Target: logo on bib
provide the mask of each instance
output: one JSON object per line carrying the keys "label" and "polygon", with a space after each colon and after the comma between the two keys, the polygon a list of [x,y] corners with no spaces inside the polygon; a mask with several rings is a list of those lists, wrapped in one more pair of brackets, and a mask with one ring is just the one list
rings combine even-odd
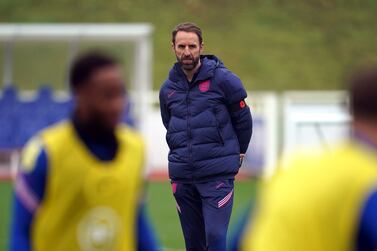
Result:
{"label": "logo on bib", "polygon": [[199,90],[202,92],[207,92],[209,90],[210,86],[210,80],[208,80],[201,82],[199,85]]}
{"label": "logo on bib", "polygon": [[77,235],[78,241],[82,251],[104,251],[115,250],[121,230],[120,218],[117,214],[112,208],[104,207],[97,207],[86,213],[79,223],[77,231]]}

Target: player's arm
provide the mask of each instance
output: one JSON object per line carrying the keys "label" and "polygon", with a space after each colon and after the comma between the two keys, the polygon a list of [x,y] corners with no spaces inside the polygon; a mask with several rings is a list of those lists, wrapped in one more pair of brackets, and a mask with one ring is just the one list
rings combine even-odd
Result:
{"label": "player's arm", "polygon": [[[136,223],[137,245],[137,251],[155,251],[159,250],[158,246],[158,242],[147,214],[146,212],[145,199],[145,194],[147,183],[145,182],[143,168],[140,168],[140,175],[138,179],[139,183],[137,191],[139,191],[139,196],[137,216]],[[145,158],[144,157],[145,151],[144,144],[142,144],[142,148],[143,155],[141,163],[141,167],[144,167],[144,162]],[[141,143],[143,141],[140,139]]]}
{"label": "player's arm", "polygon": [[142,191],[140,194],[137,216],[137,250],[140,251],[155,251],[159,250],[158,246],[158,242],[154,231],[151,223],[148,216],[146,208],[145,199],[145,192],[147,184],[144,180],[142,183]]}
{"label": "player's arm", "polygon": [[137,220],[137,234],[138,238],[137,242],[138,246],[138,251],[155,251],[159,250],[158,246],[158,242],[153,230],[152,225],[146,212],[145,205],[146,204],[142,203],[139,206]]}
{"label": "player's arm", "polygon": [[250,223],[251,219],[250,219],[252,208],[250,202],[250,205],[244,209],[237,221],[236,225],[232,232],[228,249],[230,251],[240,251],[241,249],[241,245],[242,241],[245,236],[244,235],[247,227]]}
{"label": "player's arm", "polygon": [[167,130],[168,128],[168,127],[170,119],[170,113],[167,106],[163,89],[162,87],[159,94],[160,107],[161,117],[164,125]]}
{"label": "player's arm", "polygon": [[249,106],[246,104],[245,99],[247,96],[246,90],[244,88],[240,79],[234,74],[229,73],[227,79],[224,84],[224,89],[228,110],[230,114],[233,126],[237,135],[240,147],[240,153],[245,154],[247,150],[252,134],[252,118]]}
{"label": "player's arm", "polygon": [[31,242],[31,224],[38,206],[43,198],[47,173],[47,156],[41,145],[38,141],[32,140],[27,146],[23,152],[22,159],[22,165],[21,170],[16,179],[14,188],[13,211],[10,235],[10,251],[32,251]]}
{"label": "player's arm", "polygon": [[357,239],[357,251],[373,251],[377,250],[377,192],[377,188],[368,198],[364,206],[360,220]]}

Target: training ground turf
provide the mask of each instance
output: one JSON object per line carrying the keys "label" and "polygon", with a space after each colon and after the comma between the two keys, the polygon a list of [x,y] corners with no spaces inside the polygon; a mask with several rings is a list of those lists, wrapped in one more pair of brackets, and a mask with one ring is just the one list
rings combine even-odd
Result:
{"label": "training ground turf", "polygon": [[[170,185],[168,181],[162,182],[149,182],[147,189],[148,192],[147,197],[148,212],[161,244],[167,251],[173,251],[184,250],[184,243],[177,213],[175,207],[175,203],[171,191]],[[7,251],[10,214],[11,210],[11,183],[9,182],[0,181],[0,251]],[[237,219],[237,214],[239,214],[251,198],[254,198],[255,194],[255,181],[238,181],[236,183],[233,214],[231,220],[231,226]]]}

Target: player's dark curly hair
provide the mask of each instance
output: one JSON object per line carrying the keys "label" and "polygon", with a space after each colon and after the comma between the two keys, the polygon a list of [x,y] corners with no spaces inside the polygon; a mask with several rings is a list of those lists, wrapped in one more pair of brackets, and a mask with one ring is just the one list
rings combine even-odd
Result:
{"label": "player's dark curly hair", "polygon": [[83,54],[77,57],[74,61],[70,69],[69,78],[70,87],[74,91],[81,86],[87,83],[87,81],[95,71],[106,67],[118,65],[118,61],[116,59],[105,53],[100,51],[91,51]]}
{"label": "player's dark curly hair", "polygon": [[372,120],[377,120],[377,66],[370,66],[356,72],[351,78],[349,82],[350,103],[351,111],[355,118],[360,118]]}

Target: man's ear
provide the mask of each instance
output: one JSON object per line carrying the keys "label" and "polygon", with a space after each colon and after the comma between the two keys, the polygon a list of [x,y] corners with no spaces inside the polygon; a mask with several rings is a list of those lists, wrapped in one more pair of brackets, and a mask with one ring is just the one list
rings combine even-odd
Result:
{"label": "man's ear", "polygon": [[175,51],[175,46],[174,42],[171,42],[171,48],[174,53]]}
{"label": "man's ear", "polygon": [[200,45],[200,52],[203,52],[204,50],[204,45],[203,41]]}
{"label": "man's ear", "polygon": [[89,85],[83,84],[80,86],[75,87],[72,91],[73,96],[75,97],[76,103],[80,103],[84,102],[81,100],[84,100],[88,98],[88,93]]}

